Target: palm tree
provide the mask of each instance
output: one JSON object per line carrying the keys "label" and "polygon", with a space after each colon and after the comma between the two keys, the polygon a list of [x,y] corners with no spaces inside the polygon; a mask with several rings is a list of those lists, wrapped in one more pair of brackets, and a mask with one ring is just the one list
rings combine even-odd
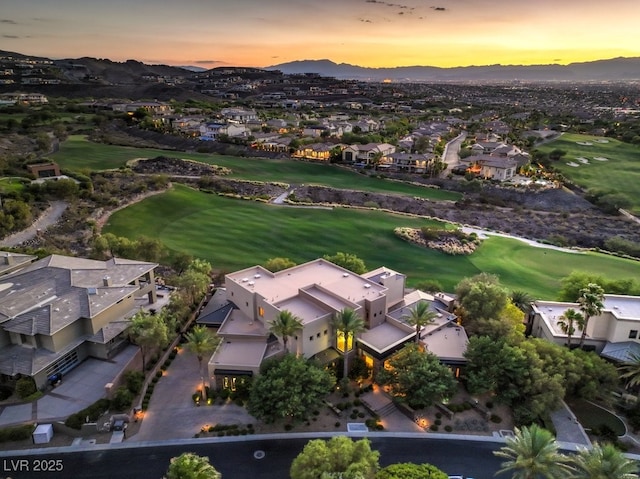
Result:
{"label": "palm tree", "polygon": [[191,352],[196,355],[199,365],[199,369],[202,381],[202,397],[206,402],[207,398],[204,376],[205,376],[202,372],[202,363],[205,356],[213,352],[219,343],[219,338],[211,334],[206,326],[201,325],[195,327],[185,335],[186,343],[186,348]]}
{"label": "palm tree", "polygon": [[289,352],[288,347],[288,339],[298,331],[303,329],[303,324],[300,318],[296,316],[288,310],[282,310],[270,324],[269,331],[275,335],[282,337],[285,351],[287,353]]}
{"label": "palm tree", "polygon": [[610,444],[600,445],[596,443],[591,450],[582,449],[573,458],[573,463],[576,467],[576,471],[571,478],[578,479],[639,479],[637,473],[638,469],[637,464],[632,460],[626,458],[614,445]]}
{"label": "palm tree", "polygon": [[619,369],[623,373],[620,377],[627,380],[626,388],[631,388],[640,385],[640,355],[631,352],[629,359],[622,364]]}
{"label": "palm tree", "polygon": [[575,325],[584,326],[584,318],[581,313],[578,312],[572,308],[569,308],[560,316],[557,323],[563,332],[563,333],[567,335],[567,345],[570,350],[571,346],[571,340],[572,336],[575,332]]}
{"label": "palm tree", "polygon": [[580,309],[584,317],[584,324],[582,331],[580,342],[580,346],[582,349],[585,340],[588,323],[591,317],[600,315],[604,307],[604,291],[602,287],[594,283],[590,283],[584,288],[580,289],[580,295],[577,302],[580,304]]}
{"label": "palm tree", "polygon": [[349,341],[350,337],[353,338],[359,333],[365,330],[365,324],[361,317],[352,309],[348,308],[344,308],[334,316],[333,323],[337,335],[342,335],[344,340],[343,357],[343,378],[348,378],[348,355],[351,348],[349,348],[350,343]]}
{"label": "palm tree", "polygon": [[416,330],[416,344],[419,344],[420,338],[420,332],[423,327],[434,323],[438,313],[429,309],[429,302],[425,301],[419,301],[413,309],[411,309],[409,314],[403,317],[408,324],[414,326]]}
{"label": "palm tree", "polygon": [[531,303],[533,302],[533,298],[530,294],[525,291],[521,290],[515,290],[511,292],[510,300],[513,304],[526,314],[528,314],[531,309]]}
{"label": "palm tree", "polygon": [[498,473],[512,472],[512,479],[536,479],[540,478],[551,479],[563,479],[568,477],[568,473],[571,469],[567,464],[568,458],[558,452],[558,447],[554,437],[550,432],[534,424],[529,427],[515,428],[515,437],[507,439],[506,444],[499,451],[494,451],[494,455],[506,459]]}

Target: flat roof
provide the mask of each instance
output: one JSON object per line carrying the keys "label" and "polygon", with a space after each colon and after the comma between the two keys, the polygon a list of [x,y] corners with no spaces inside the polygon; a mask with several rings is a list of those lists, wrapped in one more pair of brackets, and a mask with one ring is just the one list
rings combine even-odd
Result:
{"label": "flat roof", "polygon": [[268,337],[268,330],[262,322],[258,321],[253,321],[238,309],[233,309],[224,321],[218,330],[218,335],[239,335]]}
{"label": "flat roof", "polygon": [[[579,312],[579,307],[578,303],[537,301],[534,304],[534,308],[538,311],[551,330],[554,336],[565,336],[565,334],[559,326],[558,323],[559,318],[570,308],[572,308]],[[574,325],[576,331],[580,331],[577,325]]]}
{"label": "flat roof", "polygon": [[368,330],[364,332],[358,337],[358,341],[370,347],[380,353],[382,353],[391,347],[415,336],[415,331],[408,332],[399,328],[391,323],[385,321],[377,327]]}
{"label": "flat roof", "polygon": [[466,350],[468,342],[468,338],[465,329],[454,323],[450,323],[449,325],[426,334],[421,341],[425,346],[428,351],[436,355],[442,360],[451,360],[466,361],[464,354]]}
{"label": "flat roof", "polygon": [[295,296],[297,297],[290,298],[275,304],[275,306],[281,310],[287,310],[302,320],[303,324],[309,323],[332,312],[327,308],[322,308],[317,304],[301,296]]}
{"label": "flat roof", "polygon": [[604,296],[604,305],[605,309],[611,311],[618,319],[636,319],[640,320],[640,296],[611,295],[608,294]]}
{"label": "flat roof", "polygon": [[323,290],[346,300],[357,303],[366,299],[373,300],[385,294],[387,290],[385,287],[323,259],[319,259],[281,271],[273,273],[260,266],[256,266],[226,275],[226,279],[235,282],[243,287],[260,295],[269,303],[274,304],[297,295],[300,289],[307,289],[314,285],[321,286]]}
{"label": "flat roof", "polygon": [[267,347],[267,343],[259,341],[239,340],[227,340],[222,342],[208,363],[215,367],[244,369],[242,368],[259,368],[265,354]]}

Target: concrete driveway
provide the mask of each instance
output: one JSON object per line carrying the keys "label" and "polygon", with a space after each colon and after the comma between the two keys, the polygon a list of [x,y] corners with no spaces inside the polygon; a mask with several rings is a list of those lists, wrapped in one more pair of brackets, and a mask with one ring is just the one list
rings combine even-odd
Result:
{"label": "concrete driveway", "polygon": [[127,442],[140,441],[157,441],[173,439],[192,438],[200,431],[203,425],[226,424],[255,424],[257,420],[247,413],[245,409],[234,404],[215,405],[211,406],[203,405],[197,408],[192,399],[192,395],[201,383],[201,377],[198,371],[198,362],[196,357],[182,348],[162,378],[156,384],[150,403],[138,432],[134,435],[127,438]]}
{"label": "concrete driveway", "polygon": [[46,393],[43,397],[33,403],[10,405],[0,408],[0,426],[31,421],[40,422],[64,418],[92,404],[106,395],[105,385],[113,380],[137,354],[139,347],[129,345],[111,360],[107,361],[91,358],[87,359],[63,377],[62,384]]}

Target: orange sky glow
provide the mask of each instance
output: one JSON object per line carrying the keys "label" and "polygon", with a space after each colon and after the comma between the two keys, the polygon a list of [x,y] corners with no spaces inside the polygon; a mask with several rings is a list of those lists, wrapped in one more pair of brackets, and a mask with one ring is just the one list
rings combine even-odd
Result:
{"label": "orange sky glow", "polygon": [[135,59],[148,63],[201,66],[205,68],[228,65],[262,67],[302,59],[324,59],[372,67],[427,65],[443,67],[496,64],[562,64],[623,56],[640,56],[640,28],[636,25],[640,14],[640,1],[636,0],[543,0],[531,1],[509,0],[393,0],[388,2],[381,0],[244,0],[224,1],[184,0],[179,2],[160,0],[111,0],[105,3],[86,0],[56,0],[55,10],[46,0],[4,0],[0,21],[0,49],[53,58],[74,58],[87,56],[121,61]]}

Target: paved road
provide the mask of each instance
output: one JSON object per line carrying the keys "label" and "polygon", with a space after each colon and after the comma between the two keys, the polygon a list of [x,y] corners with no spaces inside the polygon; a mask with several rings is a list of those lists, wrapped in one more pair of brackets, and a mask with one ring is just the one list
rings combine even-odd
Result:
{"label": "paved road", "polygon": [[466,132],[462,132],[462,133],[452,140],[445,145],[443,156],[443,161],[447,164],[447,168],[441,173],[440,177],[447,177],[452,171],[459,163],[459,153],[462,143],[466,137]]}
{"label": "paved road", "polygon": [[17,233],[15,233],[1,240],[0,241],[0,245],[12,247],[17,246],[35,237],[38,233],[38,231],[44,231],[50,226],[56,223],[60,218],[66,209],[68,205],[65,201],[53,201],[50,205],[40,217],[29,227]]}
{"label": "paved road", "polygon": [[[171,445],[149,443],[144,447],[132,448],[128,446],[121,448],[110,446],[94,446],[92,450],[72,453],[67,448],[54,452],[44,450],[46,454],[33,455],[29,452],[0,452],[0,470],[14,479],[45,477],[49,479],[112,479],[160,479],[167,470],[170,458],[187,451],[209,457],[211,462],[222,474],[223,478],[236,479],[281,479],[289,477],[288,473],[291,462],[313,435],[304,438],[288,439],[272,439],[262,438],[236,441],[232,438],[222,440],[191,440]],[[491,453],[500,447],[500,443],[434,439],[414,436],[392,437],[386,432],[371,437],[372,447],[381,453],[381,466],[399,462],[431,463],[449,473],[469,475],[477,479],[491,479],[500,466],[500,460]],[[39,473],[34,471],[34,466],[43,464],[53,466],[54,470]],[[258,450],[266,452],[263,459],[255,459],[253,453]],[[55,471],[56,467],[62,467],[62,471]]]}

